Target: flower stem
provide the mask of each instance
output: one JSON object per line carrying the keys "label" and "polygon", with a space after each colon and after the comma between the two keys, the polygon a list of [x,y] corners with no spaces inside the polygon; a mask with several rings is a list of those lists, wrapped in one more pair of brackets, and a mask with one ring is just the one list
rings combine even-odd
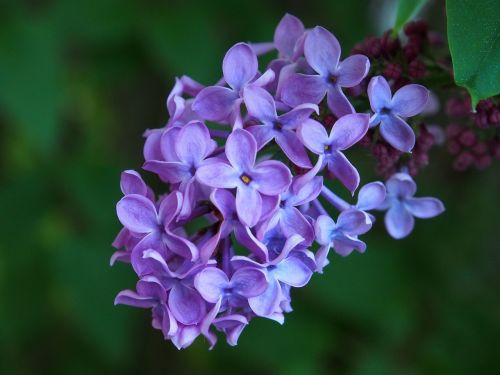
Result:
{"label": "flower stem", "polygon": [[323,186],[321,191],[321,195],[330,203],[336,208],[340,211],[343,211],[348,209],[352,207],[349,203],[345,201],[334,193],[327,187]]}

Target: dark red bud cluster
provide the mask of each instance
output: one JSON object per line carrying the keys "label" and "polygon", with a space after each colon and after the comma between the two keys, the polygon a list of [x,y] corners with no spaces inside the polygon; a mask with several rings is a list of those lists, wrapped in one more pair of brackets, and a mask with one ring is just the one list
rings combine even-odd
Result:
{"label": "dark red bud cluster", "polygon": [[483,100],[478,103],[476,107],[476,113],[471,114],[472,118],[474,122],[478,127],[483,129],[495,127],[500,127],[500,104],[496,104],[490,99],[486,100]]}
{"label": "dark red bud cluster", "polygon": [[424,124],[421,124],[419,134],[416,140],[415,146],[412,152],[410,161],[408,163],[409,175],[416,176],[420,170],[429,164],[429,152],[434,144],[434,137]]}
{"label": "dark red bud cluster", "polygon": [[452,166],[459,171],[463,171],[471,167],[479,169],[484,169],[490,166],[494,158],[500,158],[500,139],[480,140],[473,128],[456,124],[452,124],[448,126],[446,131],[448,140],[447,147],[450,154],[456,156]]}

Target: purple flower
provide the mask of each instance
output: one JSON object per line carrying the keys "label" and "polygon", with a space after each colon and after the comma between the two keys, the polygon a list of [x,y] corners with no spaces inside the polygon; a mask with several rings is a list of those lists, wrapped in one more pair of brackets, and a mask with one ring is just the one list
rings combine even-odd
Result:
{"label": "purple flower", "polygon": [[268,283],[266,275],[261,269],[253,267],[244,267],[235,271],[230,280],[224,271],[215,267],[207,267],[197,274],[194,280],[194,286],[205,300],[210,303],[215,303],[221,299],[221,311],[225,311],[228,308],[246,306],[248,298],[255,297],[261,294],[267,289]]}
{"label": "purple flower", "polygon": [[114,305],[120,304],[140,308],[152,308],[153,314],[153,326],[162,331],[165,338],[171,337],[177,333],[178,327],[177,323],[166,304],[167,300],[167,293],[158,279],[153,276],[146,276],[138,281],[136,287],[137,292],[130,290],[125,290],[120,292],[115,299]]}
{"label": "purple flower", "polygon": [[309,245],[314,241],[314,229],[309,221],[298,208],[308,203],[317,198],[321,191],[323,184],[323,177],[319,176],[315,176],[311,177],[302,175],[302,176],[295,176],[287,192],[281,194],[281,200],[279,208],[276,211],[262,226],[259,230],[260,233],[268,231],[278,225],[285,236],[289,237],[296,233],[300,235],[304,238],[304,244]]}
{"label": "purple flower", "polygon": [[201,117],[206,120],[219,122],[228,121],[238,127],[242,126],[240,107],[243,90],[250,82],[256,85],[262,86],[268,83],[274,79],[274,73],[269,70],[256,80],[258,73],[258,64],[257,57],[252,49],[248,44],[242,43],[238,43],[229,49],[224,58],[223,63],[223,73],[225,81],[229,86],[229,88],[218,86],[207,87],[200,92],[193,103],[193,110]]}
{"label": "purple flower", "polygon": [[[120,184],[121,190],[124,195],[132,194],[136,194],[144,196],[154,202],[154,194],[150,187],[146,185],[142,178],[136,171],[131,170],[127,170],[123,172],[122,171]],[[113,242],[112,246],[118,249],[125,248],[125,251],[116,251],[112,256],[110,260],[110,265],[113,265],[117,261],[130,263],[130,250],[136,245],[139,240],[138,238],[131,235],[127,228],[122,228]]]}
{"label": "purple flower", "polygon": [[186,99],[182,96],[185,94],[193,96],[197,95],[204,87],[197,82],[186,76],[176,79],[175,85],[169,94],[166,103],[169,116],[169,119],[164,128],[149,130],[145,131],[146,141],[144,147],[144,156],[145,160],[162,160],[161,145],[161,138],[166,129],[173,127],[181,126],[191,121],[199,119],[197,115],[193,112],[192,108],[193,98]]}
{"label": "purple flower", "polygon": [[342,117],[336,121],[329,135],[321,124],[313,120],[309,120],[301,125],[297,131],[298,136],[306,147],[314,153],[320,155],[320,159],[322,167],[326,165],[329,171],[343,183],[349,191],[354,192],[359,184],[360,178],[356,169],[347,159],[342,152],[356,143],[364,136],[368,129],[368,115],[362,114],[351,114]]}
{"label": "purple flower", "polygon": [[279,58],[293,62],[303,53],[303,44],[305,33],[305,29],[303,23],[296,17],[287,13],[280,21],[275,30],[274,37],[274,44],[279,54]]}
{"label": "purple flower", "polygon": [[152,248],[161,251],[169,251],[187,259],[194,260],[198,259],[198,249],[189,241],[185,238],[173,232],[172,227],[174,219],[180,211],[182,203],[182,195],[178,192],[172,192],[161,201],[158,210],[152,201],[142,195],[134,194],[125,195],[117,204],[117,215],[122,224],[134,235],[141,237],[141,241],[136,245],[136,249],[141,249]]}
{"label": "purple flower", "polygon": [[411,84],[401,87],[392,97],[389,85],[384,77],[380,76],[376,76],[371,79],[368,88],[368,94],[372,110],[375,114],[370,120],[370,126],[373,127],[380,123],[380,132],[383,138],[391,145],[395,148],[403,152],[408,152],[412,150],[415,144],[415,135],[411,127],[405,122],[405,118],[414,116],[424,110],[429,96],[429,92],[425,87],[415,84]]}
{"label": "purple flower", "polygon": [[350,209],[340,213],[337,223],[330,217],[326,215],[319,216],[315,224],[316,240],[322,246],[316,254],[317,271],[322,273],[322,269],[329,263],[327,257],[332,244],[336,253],[342,256],[347,256],[355,249],[360,252],[366,251],[366,244],[362,241],[358,239],[358,235],[363,234],[370,230],[372,225],[370,220],[366,217],[365,213],[355,209]]}
{"label": "purple flower", "polygon": [[[263,260],[267,259],[268,255],[267,250],[254,235],[247,225],[242,224],[237,214],[236,207],[235,197],[230,191],[222,189],[215,189],[210,198],[212,202],[222,215],[223,219],[219,228],[220,238],[227,238],[233,231],[237,241],[248,249],[258,259]],[[263,203],[262,205],[263,211],[261,215],[261,220],[265,220],[276,210],[278,203],[278,196],[272,197],[262,195]]]}
{"label": "purple flower", "polygon": [[262,206],[263,202],[262,195],[275,196],[285,191],[291,183],[291,174],[288,168],[281,162],[270,160],[255,164],[257,151],[257,145],[255,139],[247,130],[236,129],[228,136],[225,148],[225,153],[229,163],[222,160],[212,162],[199,168],[196,174],[197,179],[202,183],[214,188],[236,188],[236,208],[238,216],[243,224],[252,227],[259,221],[263,210]]}
{"label": "purple flower", "polygon": [[386,198],[386,189],[384,184],[378,181],[372,182],[365,185],[359,190],[357,203],[353,207],[365,213],[372,223],[372,225],[375,221],[375,217],[367,212],[379,208],[384,202]]}
{"label": "purple flower", "polygon": [[235,346],[241,333],[246,326],[249,322],[245,316],[237,314],[231,314],[216,318],[213,322],[214,326],[219,330],[226,334],[227,341],[230,346]]}
{"label": "purple flower", "polygon": [[394,239],[400,239],[405,237],[410,234],[414,226],[414,217],[426,219],[434,217],[442,213],[445,209],[443,204],[439,199],[428,197],[415,198],[416,189],[416,185],[412,178],[406,173],[396,173],[386,182],[387,194],[386,200],[380,209],[388,210],[385,216],[385,225],[388,232]]}
{"label": "purple flower", "polygon": [[305,40],[304,49],[305,58],[317,75],[310,75],[298,74],[290,77],[284,85],[282,96],[283,101],[291,106],[295,106],[302,103],[319,103],[327,93],[328,108],[338,117],[356,112],[342,91],[342,87],[353,87],[360,83],[369,71],[370,64],[368,58],[362,55],[353,55],[340,62],[341,49],[339,43],[333,34],[322,27],[318,26],[309,32]]}
{"label": "purple flower", "polygon": [[260,149],[269,142],[274,139],[290,160],[297,165],[304,168],[311,168],[312,166],[303,145],[297,137],[295,131],[296,128],[307,120],[313,112],[318,113],[319,110],[317,106],[312,104],[303,104],[284,114],[278,116],[274,99],[267,91],[259,87],[254,86],[250,86],[244,89],[244,97],[249,115],[261,121],[261,125],[252,126],[247,129],[256,139],[258,148]]}
{"label": "purple flower", "polygon": [[286,285],[294,287],[303,287],[308,283],[312,275],[312,268],[314,268],[313,254],[306,250],[300,250],[299,245],[303,242],[303,238],[299,235],[293,235],[287,239],[280,235],[277,237],[269,237],[267,246],[271,255],[271,259],[262,264],[243,256],[236,256],[232,258],[233,263],[238,267],[247,267],[245,266],[257,267],[265,271],[269,283],[264,293],[248,299],[249,305],[253,312],[259,316],[267,317],[281,321],[282,315],[280,304],[286,300],[286,295],[283,291],[282,286]]}
{"label": "purple flower", "polygon": [[144,169],[158,174],[163,180],[173,184],[179,184],[179,189],[184,195],[183,207],[181,211],[180,217],[185,218],[190,214],[200,194],[200,188],[197,183],[195,177],[196,170],[201,166],[207,163],[206,159],[214,150],[217,146],[216,142],[211,139],[207,127],[201,122],[197,121],[193,121],[178,129],[173,129],[169,130],[162,135],[161,146],[162,154],[166,161],[156,160],[146,161],[143,167]]}

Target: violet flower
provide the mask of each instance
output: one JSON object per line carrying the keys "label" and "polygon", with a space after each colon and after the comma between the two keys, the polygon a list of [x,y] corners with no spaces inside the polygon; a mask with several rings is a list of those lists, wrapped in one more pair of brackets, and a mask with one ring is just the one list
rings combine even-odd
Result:
{"label": "violet flower", "polygon": [[196,177],[202,183],[214,188],[224,188],[229,189],[236,188],[236,208],[238,216],[243,224],[252,227],[260,220],[263,209],[263,200],[262,195],[275,196],[285,191],[291,183],[291,174],[288,168],[281,162],[270,160],[255,164],[257,151],[257,144],[254,137],[247,130],[236,129],[228,136],[225,148],[225,154],[229,162],[227,163],[221,159],[202,166],[197,170]]}
{"label": "violet flower", "polygon": [[368,87],[368,95],[371,107],[374,113],[370,121],[370,126],[373,127],[380,123],[380,133],[385,140],[393,147],[403,152],[410,152],[413,148],[415,144],[415,135],[412,128],[405,122],[404,118],[415,116],[424,110],[429,96],[429,92],[425,87],[415,84],[410,84],[402,87],[392,96],[390,87],[385,78],[381,76],[376,76],[371,79]]}
{"label": "violet flower", "polygon": [[146,140],[143,153],[145,160],[162,160],[161,145],[161,138],[166,129],[182,126],[187,123],[194,120],[199,120],[198,116],[192,109],[193,98],[185,99],[183,95],[195,96],[204,88],[201,84],[186,76],[180,78],[176,78],[174,87],[169,94],[166,103],[169,119],[164,128],[148,130],[145,133]]}
{"label": "violet flower", "polygon": [[300,235],[304,238],[304,244],[309,245],[314,241],[314,229],[310,222],[298,208],[299,207],[307,204],[318,197],[321,191],[323,184],[323,177],[319,176],[315,176],[311,177],[302,175],[303,176],[295,176],[287,192],[281,194],[281,201],[279,207],[276,211],[269,219],[264,222],[259,230],[261,234],[266,232],[278,225],[285,236],[288,237],[296,233]]}
{"label": "violet flower", "polygon": [[417,187],[411,176],[405,173],[396,173],[386,182],[387,196],[385,201],[380,208],[388,211],[385,216],[385,225],[388,232],[393,238],[398,239],[404,238],[411,233],[414,227],[414,217],[425,219],[434,217],[442,213],[445,209],[443,204],[440,200],[430,197],[422,197],[416,198],[414,197]]}
{"label": "violet flower", "polygon": [[312,166],[303,145],[297,137],[295,131],[296,128],[307,120],[313,112],[318,113],[319,110],[316,104],[303,104],[282,115],[278,116],[274,99],[267,91],[259,87],[254,86],[250,86],[244,89],[244,97],[249,115],[259,120],[263,124],[250,127],[246,129],[256,138],[258,148],[260,149],[274,139],[289,159],[295,164],[304,168],[311,168]]}
{"label": "violet flower", "polygon": [[198,258],[198,249],[188,240],[172,231],[173,220],[180,211],[182,203],[182,195],[178,192],[172,192],[161,201],[158,210],[153,202],[144,196],[136,194],[129,194],[122,198],[117,204],[117,215],[122,224],[134,235],[141,237],[141,241],[135,247],[141,249],[152,248],[161,251],[168,251],[194,261]]}
{"label": "violet flower", "polygon": [[184,194],[183,207],[181,211],[180,218],[184,218],[189,216],[200,194],[200,189],[194,177],[197,169],[208,162],[205,160],[214,150],[217,146],[216,142],[211,139],[207,128],[201,121],[194,121],[185,125],[179,129],[171,129],[163,134],[161,142],[161,150],[165,161],[159,160],[152,160],[146,161],[143,167],[146,170],[156,173],[165,181],[174,184],[179,184],[179,191]]}
{"label": "violet flower", "polygon": [[282,92],[282,100],[291,107],[304,103],[320,103],[326,94],[328,106],[337,117],[356,112],[342,91],[342,87],[353,87],[359,84],[367,74],[370,66],[369,59],[363,55],[353,55],[340,62],[341,49],[338,41],[332,33],[322,27],[318,26],[309,32],[305,40],[304,49],[305,58],[317,75],[296,74],[288,78]]}
{"label": "violet flower", "polygon": [[359,174],[356,169],[348,160],[342,152],[357,143],[366,133],[368,129],[368,115],[362,114],[351,114],[342,117],[336,121],[329,135],[321,124],[313,120],[308,120],[298,127],[297,132],[298,136],[306,147],[315,154],[320,155],[321,169],[326,165],[328,169],[334,176],[338,178],[349,191],[354,192],[358,186],[360,181]]}
{"label": "violet flower", "polygon": [[[155,198],[153,191],[144,181],[140,175],[135,171],[131,170],[127,170],[121,173],[120,187],[123,195],[136,194],[144,196],[154,202]],[[110,260],[110,265],[113,265],[117,261],[128,263],[130,263],[130,254],[135,245],[139,242],[139,238],[132,236],[128,229],[124,227],[119,232],[112,244],[118,251],[114,252]],[[119,250],[125,247],[125,251]]]}
{"label": "violet flower", "polygon": [[[253,254],[258,259],[263,260],[267,259],[268,255],[267,250],[254,235],[248,226],[243,224],[237,216],[235,197],[230,191],[222,189],[215,189],[211,195],[210,199],[222,216],[222,221],[219,228],[220,238],[225,238],[234,233],[236,240]],[[266,220],[276,210],[279,201],[278,196],[272,197],[262,195],[263,201],[262,207],[263,211],[261,214],[261,220]]]}
{"label": "violet flower", "polygon": [[269,257],[264,263],[260,263],[250,258],[242,256],[235,256],[231,259],[236,268],[241,267],[250,266],[257,267],[265,271],[269,283],[265,292],[255,297],[249,298],[248,302],[253,312],[259,316],[270,318],[282,323],[283,319],[281,303],[287,300],[286,295],[283,291],[283,285],[287,285],[293,287],[303,287],[308,283],[316,266],[312,253],[301,246],[303,239],[300,235],[295,234],[287,238],[282,233],[278,228],[269,232],[262,242],[267,246]]}
{"label": "violet flower", "polygon": [[216,318],[213,322],[214,326],[219,330],[225,333],[227,339],[227,343],[231,346],[237,345],[237,341],[243,330],[247,326],[249,322],[245,316],[237,314],[231,314]]}
{"label": "violet flower", "polygon": [[215,303],[221,298],[221,312],[228,308],[246,306],[249,298],[255,297],[261,294],[267,289],[268,283],[266,275],[263,271],[258,268],[252,267],[246,267],[240,268],[234,272],[230,279],[228,277],[225,272],[218,268],[214,267],[207,267],[197,274],[194,280],[194,286],[205,300],[210,303]]}
{"label": "violet flower", "polygon": [[321,246],[316,255],[317,272],[321,273],[323,268],[328,264],[327,256],[332,245],[336,253],[342,256],[348,256],[355,249],[361,253],[366,250],[366,244],[362,241],[358,239],[358,235],[364,234],[371,229],[372,224],[363,212],[355,209],[350,209],[340,213],[336,223],[331,217],[324,215],[319,216],[315,224],[316,240]]}
{"label": "violet flower", "polygon": [[192,107],[195,112],[202,118],[211,121],[221,122],[228,121],[236,127],[242,127],[242,122],[240,110],[240,105],[242,101],[243,89],[250,83],[260,86],[265,85],[274,79],[274,73],[270,70],[266,71],[261,77],[257,78],[258,74],[258,65],[257,56],[249,45],[244,43],[238,43],[229,49],[224,58],[222,67],[225,82],[229,85],[229,88],[218,86],[213,86],[203,89],[197,96]]}
{"label": "violet flower", "polygon": [[172,337],[177,333],[178,327],[177,322],[170,311],[167,305],[167,293],[160,280],[153,276],[146,276],[137,282],[136,288],[137,292],[130,290],[123,290],[116,296],[114,304],[126,305],[139,308],[151,308],[153,312],[153,326],[163,332],[165,339]]}

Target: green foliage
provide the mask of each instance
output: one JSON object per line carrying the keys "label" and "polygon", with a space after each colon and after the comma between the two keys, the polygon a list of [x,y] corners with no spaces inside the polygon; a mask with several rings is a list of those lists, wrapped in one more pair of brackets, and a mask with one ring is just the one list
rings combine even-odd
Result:
{"label": "green foliage", "polygon": [[474,108],[478,101],[500,93],[500,7],[498,1],[492,0],[447,0],[446,3],[449,47],[451,51],[455,80],[457,84],[464,87],[469,91]]}
{"label": "green foliage", "polygon": [[404,25],[410,21],[416,16],[423,6],[428,0],[397,0],[397,6],[395,22],[393,29],[393,34],[396,35],[400,32]]}

